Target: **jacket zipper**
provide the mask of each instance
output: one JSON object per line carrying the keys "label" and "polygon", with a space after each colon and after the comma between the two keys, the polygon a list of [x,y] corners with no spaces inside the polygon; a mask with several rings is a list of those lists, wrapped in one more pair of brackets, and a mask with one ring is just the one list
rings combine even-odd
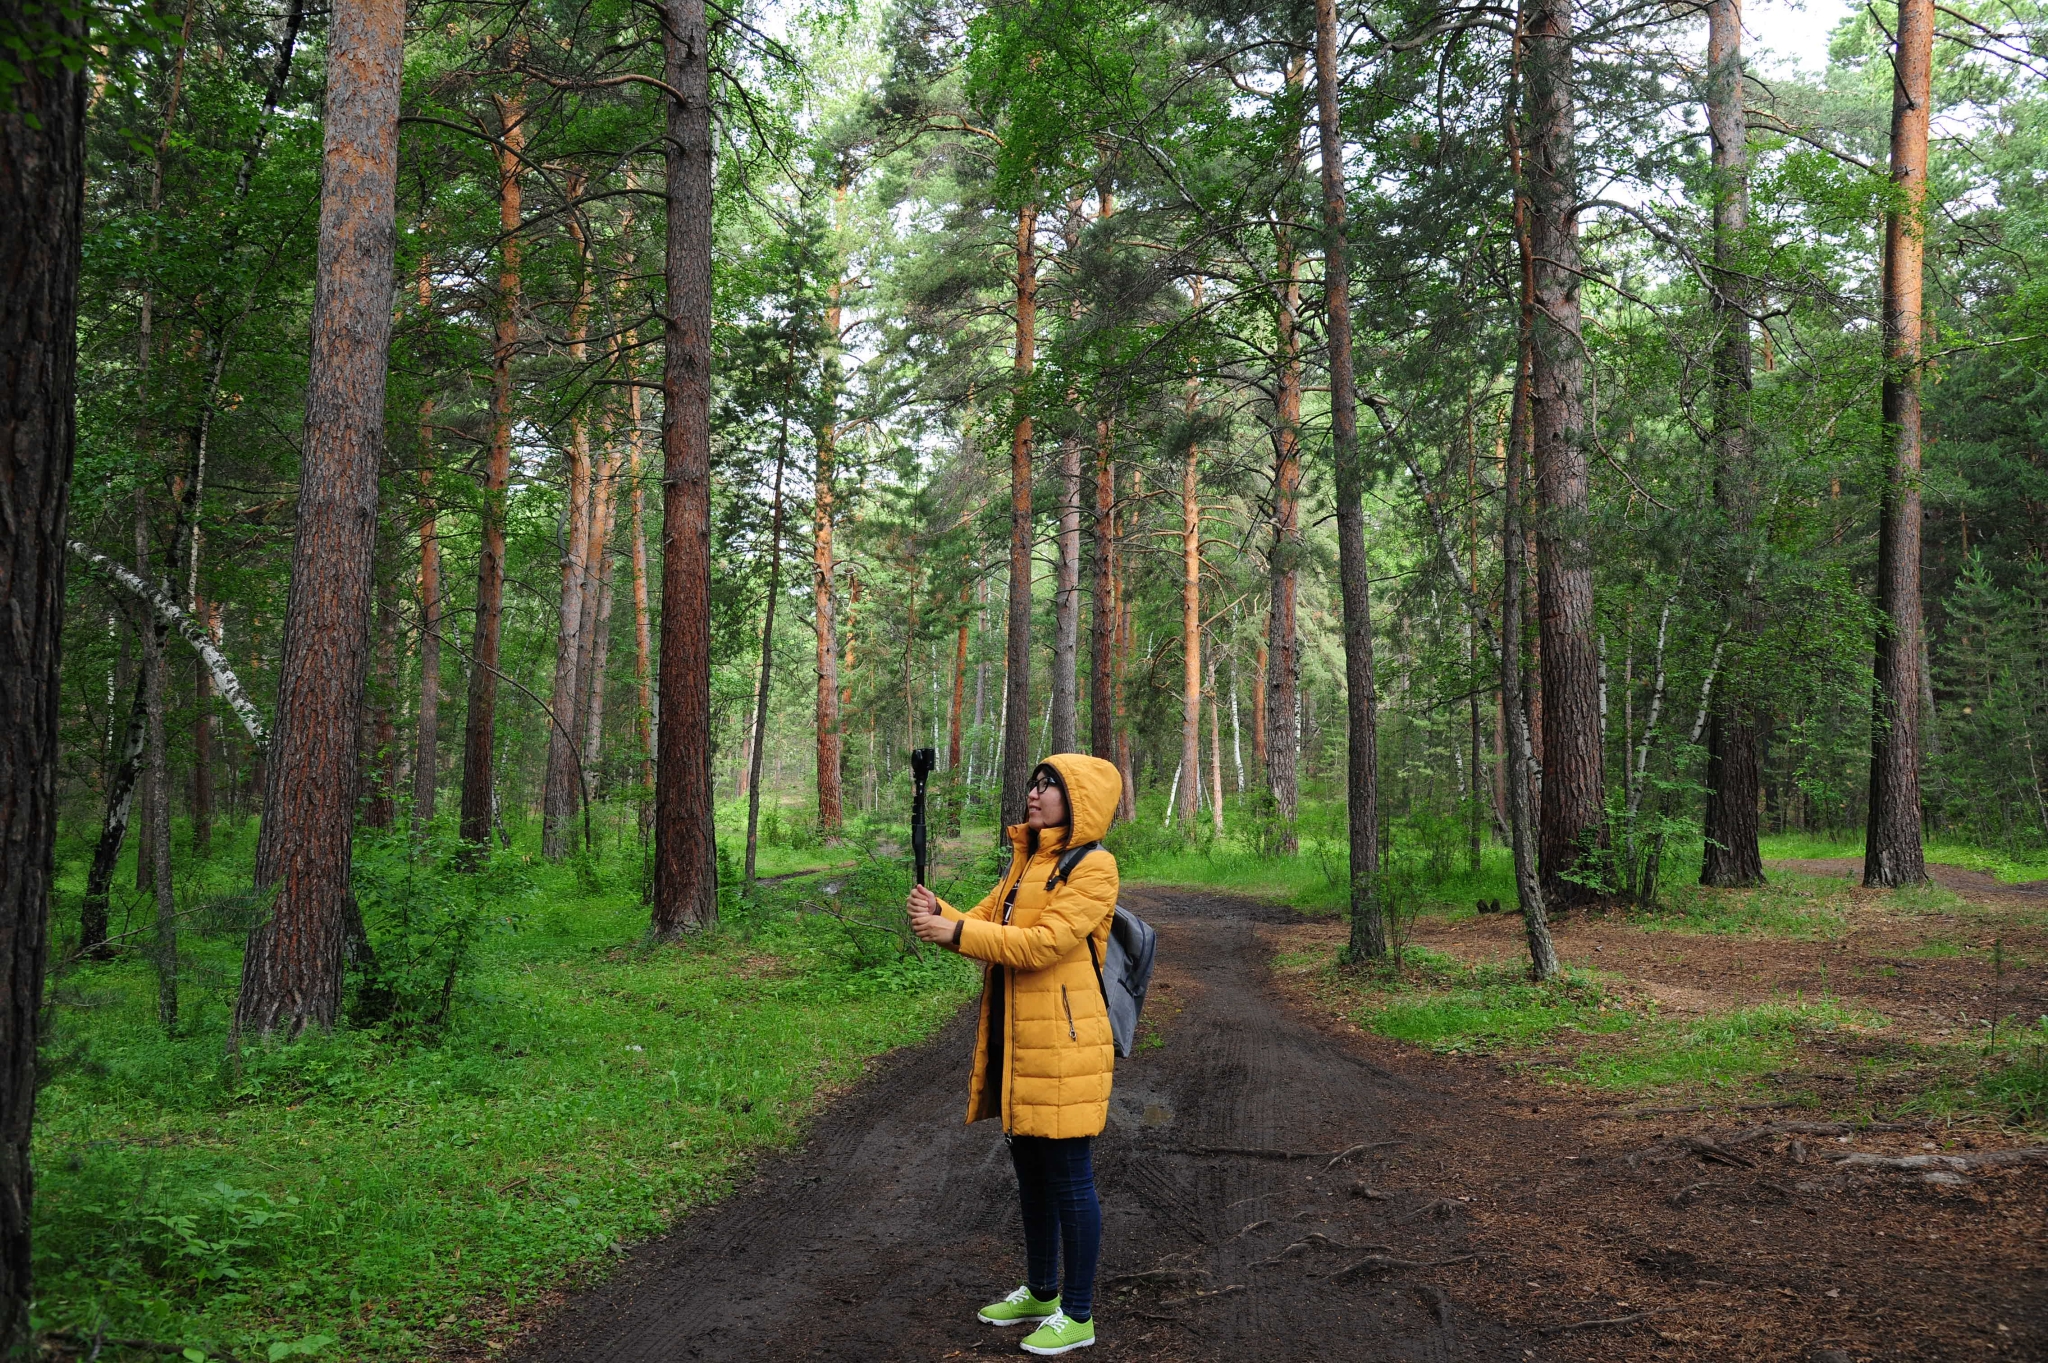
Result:
{"label": "jacket zipper", "polygon": [[1061,988],[1063,1005],[1069,1024],[1070,1039],[1074,1040],[1078,1039],[1066,985],[1062,984]]}

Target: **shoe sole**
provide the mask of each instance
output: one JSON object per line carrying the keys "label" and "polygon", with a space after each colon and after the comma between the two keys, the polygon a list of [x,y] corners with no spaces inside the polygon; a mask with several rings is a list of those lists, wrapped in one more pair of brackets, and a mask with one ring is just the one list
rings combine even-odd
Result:
{"label": "shoe sole", "polygon": [[1024,1351],[1038,1356],[1055,1356],[1077,1349],[1091,1347],[1097,1342],[1093,1337],[1070,1344],[1054,1347],[1033,1346],[1027,1343],[1020,1345]]}
{"label": "shoe sole", "polygon": [[997,1318],[978,1312],[977,1319],[983,1323],[1001,1327],[1026,1324],[1042,1325],[1050,1316],[1021,1317],[1006,1319]]}

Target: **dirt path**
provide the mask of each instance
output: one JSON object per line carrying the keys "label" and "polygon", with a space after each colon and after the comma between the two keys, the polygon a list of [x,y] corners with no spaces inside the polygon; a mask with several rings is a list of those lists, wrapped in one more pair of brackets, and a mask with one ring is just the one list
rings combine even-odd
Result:
{"label": "dirt path", "polygon": [[[1149,1009],[1165,1042],[1119,1064],[1111,1122],[1096,1155],[1106,1226],[1095,1360],[1372,1360],[1518,1358],[1537,1340],[1460,1306],[1458,1280],[1474,1272],[1471,1262],[1418,1273],[1369,1266],[1340,1281],[1328,1276],[1380,1251],[1415,1261],[1466,1255],[1466,1225],[1413,1213],[1434,1198],[1416,1190],[1380,1202],[1348,1194],[1428,1126],[1470,1115],[1458,1095],[1383,1071],[1282,1004],[1268,988],[1253,917],[1295,918],[1239,900],[1132,892],[1127,900],[1160,928],[1162,965]],[[1017,1334],[976,1324],[972,1308],[1013,1288],[1023,1274],[1012,1169],[994,1124],[961,1125],[972,1022],[963,1016],[931,1042],[894,1058],[824,1117],[804,1150],[765,1169],[753,1186],[638,1252],[608,1284],[582,1297],[512,1353],[532,1363],[816,1359],[909,1360],[1016,1355]],[[1327,1169],[1332,1154],[1363,1143],[1386,1143]],[[1224,1151],[1322,1152],[1319,1158],[1282,1159]],[[1159,1270],[1138,1283],[1119,1276]]]}
{"label": "dirt path", "polygon": [[[2015,1164],[1942,1185],[1913,1175],[1845,1173],[1829,1156],[1922,1153],[1922,1130],[1770,1135],[1755,1124],[1797,1114],[1670,1113],[1518,1078],[1486,1060],[1441,1058],[1361,1034],[1346,1021],[1283,1001],[1265,965],[1269,952],[1336,929],[1226,895],[1134,890],[1126,898],[1161,929],[1161,969],[1148,1010],[1163,1043],[1119,1064],[1110,1128],[1097,1147],[1107,1230],[1098,1311],[1103,1343],[1088,1359],[1302,1363],[1312,1360],[1550,1360],[1853,1363],[1900,1359],[2048,1358],[2048,1166]],[[931,1042],[892,1058],[827,1113],[802,1151],[766,1165],[753,1185],[634,1253],[622,1270],[499,1355],[530,1363],[1017,1358],[1016,1334],[975,1324],[972,1307],[1015,1286],[1022,1269],[1013,1177],[998,1131],[960,1125],[971,1031],[962,1017]],[[1728,1159],[1696,1151],[1699,1136],[1730,1142]]]}

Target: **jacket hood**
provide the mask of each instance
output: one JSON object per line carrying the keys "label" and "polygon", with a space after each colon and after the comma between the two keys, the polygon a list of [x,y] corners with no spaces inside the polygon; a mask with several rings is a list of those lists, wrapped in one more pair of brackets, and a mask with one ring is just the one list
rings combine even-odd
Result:
{"label": "jacket hood", "polygon": [[1117,767],[1107,760],[1083,754],[1061,753],[1046,758],[1044,764],[1058,771],[1065,787],[1072,814],[1072,846],[1100,840],[1110,828],[1122,796],[1122,777]]}

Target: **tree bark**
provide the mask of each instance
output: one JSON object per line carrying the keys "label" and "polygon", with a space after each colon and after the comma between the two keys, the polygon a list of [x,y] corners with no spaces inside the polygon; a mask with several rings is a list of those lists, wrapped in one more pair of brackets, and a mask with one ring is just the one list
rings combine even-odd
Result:
{"label": "tree bark", "polygon": [[171,860],[165,685],[167,664],[163,631],[144,630],[142,668],[145,690],[147,783],[144,816],[149,829],[150,881],[155,912],[152,959],[157,975],[157,1007],[159,1024],[166,1036],[175,1036],[178,1010],[178,951]]}
{"label": "tree bark", "polygon": [[500,217],[502,240],[493,354],[492,431],[481,492],[481,545],[465,720],[463,781],[458,835],[465,846],[465,859],[473,862],[487,856],[495,817],[495,725],[505,564],[505,521],[512,429],[511,365],[519,340],[522,193],[523,101],[516,95],[498,98],[501,132],[498,152]]}
{"label": "tree bark", "polygon": [[1031,387],[1035,353],[1035,311],[1037,280],[1035,257],[1036,205],[1027,204],[1019,211],[1016,244],[1013,444],[1011,466],[1011,525],[1001,817],[1003,825],[1021,824],[1025,818],[1026,785],[1035,764],[1030,747],[1030,649],[1032,598],[1033,498],[1032,461],[1033,425]]}
{"label": "tree bark", "polygon": [[[761,777],[771,689],[775,611],[780,591],[780,562],[783,527],[783,476],[787,455],[787,420],[785,416],[773,479],[770,557],[755,710],[753,717],[749,767],[748,812],[743,893],[751,899],[756,881],[757,849]],[[956,704],[955,746],[957,751],[957,708]]]}
{"label": "tree bark", "polygon": [[[211,706],[211,674],[203,659],[195,660],[193,728],[193,775],[190,817],[194,856],[202,860],[209,857],[214,808],[213,745]],[[194,598],[193,615],[209,633],[217,634],[219,619],[218,606]]]}
{"label": "tree bark", "polygon": [[1885,219],[1882,301],[1886,367],[1881,400],[1889,466],[1881,506],[1878,563],[1878,605],[1882,617],[1875,649],[1871,759],[1864,884],[1895,888],[1925,882],[1919,780],[1918,663],[1923,625],[1920,591],[1921,543],[1921,403],[1923,267],[1934,8],[1932,0],[1901,0],[1898,11],[1890,170],[1899,194]]}
{"label": "tree bark", "polygon": [[[1199,745],[1202,699],[1201,584],[1201,509],[1199,501],[1199,446],[1190,438],[1181,470],[1181,592],[1183,656],[1181,750],[1181,768],[1188,778],[1180,784],[1178,816],[1184,832],[1193,833],[1198,812],[1198,774],[1201,766]],[[1197,402],[1195,379],[1189,378],[1186,402],[1187,419],[1193,421]],[[1199,307],[1200,283],[1197,279],[1195,296]]]}
{"label": "tree bark", "polygon": [[704,0],[669,0],[664,37],[666,83],[671,87],[666,158],[668,211],[666,263],[667,307],[663,390],[664,505],[660,693],[654,846],[653,934],[660,940],[716,924],[717,876],[712,777],[710,587],[710,422],[712,197],[714,162],[710,116],[709,37]]}
{"label": "tree bark", "polygon": [[[571,414],[568,447],[569,497],[564,510],[565,552],[561,562],[557,652],[550,706],[552,714],[543,791],[542,851],[547,860],[558,861],[570,851],[576,818],[584,791],[578,738],[581,725],[584,669],[588,660],[596,604],[591,591],[595,506],[588,424],[581,408]],[[587,359],[586,326],[590,298],[589,253],[580,222],[574,213],[567,216],[568,231],[577,250],[579,277],[566,331],[570,361],[579,366]],[[571,201],[581,197],[581,177],[572,172],[567,178],[566,192]]]}
{"label": "tree bark", "polygon": [[641,761],[641,830],[643,838],[651,834],[651,796],[655,786],[653,728],[652,648],[642,473],[643,445],[641,392],[637,378],[637,334],[629,330],[626,339],[629,414],[628,455],[631,490],[632,543],[631,564],[636,643],[635,672],[637,694],[636,739]]}
{"label": "tree bark", "polygon": [[[123,731],[115,761],[108,776],[102,829],[88,876],[81,916],[81,955],[103,956],[109,927],[109,906],[111,886],[119,855],[131,817],[146,738],[147,716],[146,679],[138,675],[132,704]],[[145,633],[156,626],[146,622],[138,633]]]}
{"label": "tree bark", "polygon": [[1376,727],[1376,703],[1363,500],[1366,472],[1357,436],[1342,139],[1339,122],[1336,0],[1316,0],[1316,88],[1319,123],[1331,409],[1347,698],[1347,803],[1350,861],[1350,958],[1355,961],[1384,958],[1388,947],[1379,888]]}
{"label": "tree bark", "polygon": [[[1706,107],[1714,164],[1714,308],[1721,332],[1714,358],[1715,495],[1728,552],[1719,566],[1728,629],[1750,629],[1751,539],[1756,498],[1749,402],[1752,378],[1748,289],[1741,259],[1749,205],[1747,128],[1745,123],[1740,0],[1710,0]],[[1764,882],[1759,843],[1760,735],[1756,715],[1743,694],[1745,679],[1732,670],[1723,676],[1708,729],[1702,885],[1722,887],[1754,886]]]}
{"label": "tree bark", "polygon": [[[813,488],[813,607],[816,656],[816,783],[821,833],[834,838],[843,826],[843,734],[841,730],[839,649],[835,587],[836,569],[834,535],[836,510],[836,422],[828,419],[817,432]],[[836,402],[837,342],[841,325],[840,286],[836,279],[829,290],[826,318],[826,397]]]}
{"label": "tree bark", "polygon": [[[414,767],[412,828],[416,834],[429,825],[435,816],[439,776],[438,767],[439,744],[438,711],[441,692],[440,661],[442,614],[441,568],[435,504],[433,494],[432,397],[422,399],[419,430],[419,480],[423,518],[419,536],[420,560],[418,585],[421,617],[419,648],[421,678]],[[428,302],[427,274],[421,269],[422,307]]]}
{"label": "tree bark", "polygon": [[[41,1009],[58,801],[59,663],[65,600],[64,567],[69,484],[73,460],[77,289],[81,235],[85,77],[54,62],[46,70],[28,63],[0,108],[0,280],[0,354],[6,357],[6,384],[0,388],[0,525],[0,586],[9,627],[0,631],[0,699],[8,719],[0,729],[0,963],[4,963],[5,994],[0,1003],[0,1356],[11,1357],[27,1343],[31,1279],[32,1134],[36,1088],[37,1018]],[[55,37],[71,45],[85,43],[83,10],[46,10],[32,20],[23,0],[0,0],[0,28],[13,35],[47,23]]]}
{"label": "tree bark", "polygon": [[1598,666],[1589,526],[1590,494],[1581,316],[1574,94],[1574,41],[1569,0],[1530,0],[1525,31],[1527,148],[1525,168],[1527,229],[1533,262],[1534,320],[1530,404],[1533,423],[1543,728],[1541,861],[1546,903],[1555,909],[1597,900],[1599,890],[1570,877],[1590,878],[1598,862],[1588,855],[1603,838],[1605,809],[1598,707]]}
{"label": "tree bark", "polygon": [[584,780],[595,784],[602,751],[603,725],[614,597],[612,556],[610,546],[616,523],[616,482],[622,459],[617,453],[606,458],[599,479],[592,540],[592,584],[587,593],[596,599],[586,660],[579,668],[579,724]]}
{"label": "tree bark", "polygon": [[1060,474],[1061,502],[1056,564],[1049,751],[1056,752],[1078,751],[1078,651],[1079,641],[1082,471],[1080,438],[1076,435],[1062,440]]}
{"label": "tree bark", "polygon": [[1270,597],[1267,638],[1259,659],[1264,692],[1254,706],[1254,754],[1265,768],[1281,824],[1280,850],[1292,854],[1297,848],[1299,727],[1299,635],[1296,603],[1303,544],[1299,523],[1301,479],[1300,430],[1303,386],[1300,353],[1298,260],[1290,234],[1278,233],[1281,283],[1275,323],[1279,357],[1272,490],[1272,540],[1268,555]]}
{"label": "tree bark", "polygon": [[1115,761],[1114,668],[1115,602],[1114,583],[1116,544],[1114,531],[1115,481],[1111,420],[1105,416],[1097,420],[1094,476],[1092,592],[1090,638],[1090,753],[1107,760]]}
{"label": "tree bark", "polygon": [[333,8],[324,126],[322,204],[298,513],[255,881],[270,896],[268,914],[250,935],[233,1027],[235,1037],[331,1027],[341,996],[353,818],[355,750],[367,662],[395,244],[396,148],[405,11],[399,0],[343,0]]}
{"label": "tree bark", "polygon": [[1502,535],[1503,565],[1500,664],[1503,723],[1506,730],[1505,784],[1514,875],[1534,977],[1542,982],[1556,977],[1560,969],[1549,928],[1542,880],[1535,772],[1535,737],[1532,733],[1524,660],[1527,531],[1524,480],[1533,447],[1532,382],[1536,301],[1535,264],[1520,134],[1523,53],[1527,2],[1517,12],[1512,61],[1513,73],[1505,120],[1513,197],[1512,212],[1519,268],[1518,353],[1508,441],[1504,449]]}
{"label": "tree bark", "polygon": [[1210,721],[1209,765],[1210,779],[1210,802],[1212,830],[1218,839],[1225,834],[1221,756],[1221,716],[1216,687],[1216,664],[1213,650],[1205,660],[1205,692]]}

